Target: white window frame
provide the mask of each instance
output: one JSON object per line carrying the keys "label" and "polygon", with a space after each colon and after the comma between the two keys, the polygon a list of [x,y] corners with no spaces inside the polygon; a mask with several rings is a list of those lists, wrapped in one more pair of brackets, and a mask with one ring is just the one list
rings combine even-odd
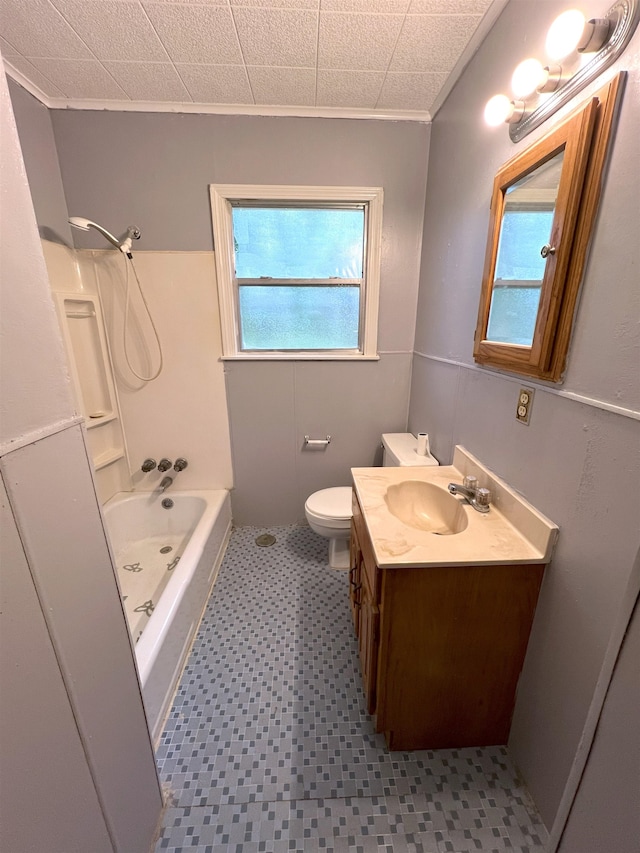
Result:
{"label": "white window frame", "polygon": [[[253,360],[378,360],[377,342],[382,226],[383,189],[378,187],[291,186],[277,185],[211,184],[210,190],[214,239],[215,259],[222,331],[223,359]],[[276,351],[272,350],[243,352],[239,346],[239,322],[232,215],[232,202],[243,200],[271,202],[350,203],[367,204],[364,269],[361,300],[365,303],[361,316],[362,330],[360,350]]]}

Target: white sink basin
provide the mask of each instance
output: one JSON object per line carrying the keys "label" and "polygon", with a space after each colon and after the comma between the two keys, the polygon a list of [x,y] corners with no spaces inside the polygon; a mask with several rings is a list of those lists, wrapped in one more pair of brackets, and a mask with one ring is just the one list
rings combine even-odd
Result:
{"label": "white sink basin", "polygon": [[464,531],[468,524],[468,518],[461,502],[438,485],[418,480],[407,480],[388,486],[384,498],[390,513],[407,525],[416,529],[439,535],[453,535]]}

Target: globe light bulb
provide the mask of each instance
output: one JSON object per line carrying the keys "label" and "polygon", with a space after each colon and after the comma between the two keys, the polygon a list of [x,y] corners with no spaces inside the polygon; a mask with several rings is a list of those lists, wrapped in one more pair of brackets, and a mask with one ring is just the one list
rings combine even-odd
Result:
{"label": "globe light bulb", "polygon": [[514,71],[511,82],[512,90],[516,98],[525,99],[534,93],[543,82],[545,78],[545,71],[542,65],[537,59],[530,58],[521,62]]}
{"label": "globe light bulb", "polygon": [[546,40],[546,50],[550,58],[556,61],[563,59],[576,51],[581,41],[584,32],[586,20],[582,12],[572,9],[564,12],[555,19],[548,32]]}
{"label": "globe light bulb", "polygon": [[494,127],[499,125],[508,120],[512,113],[513,107],[509,98],[503,94],[499,94],[492,97],[485,106],[484,115],[485,122],[490,126]]}

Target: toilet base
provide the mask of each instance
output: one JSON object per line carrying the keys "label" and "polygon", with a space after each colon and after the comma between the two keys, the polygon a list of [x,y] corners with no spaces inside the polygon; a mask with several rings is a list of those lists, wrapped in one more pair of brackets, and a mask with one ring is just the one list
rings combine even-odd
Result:
{"label": "toilet base", "polygon": [[329,542],[329,564],[331,568],[343,570],[348,570],[350,567],[350,538],[343,539],[332,538]]}

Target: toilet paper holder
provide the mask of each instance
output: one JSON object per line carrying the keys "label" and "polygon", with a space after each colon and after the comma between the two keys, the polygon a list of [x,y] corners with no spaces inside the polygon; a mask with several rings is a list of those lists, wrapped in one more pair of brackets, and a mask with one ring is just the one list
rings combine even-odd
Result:
{"label": "toilet paper holder", "polygon": [[331,436],[327,434],[326,439],[311,439],[309,435],[304,435],[304,442],[306,446],[316,447],[329,445],[331,441]]}

